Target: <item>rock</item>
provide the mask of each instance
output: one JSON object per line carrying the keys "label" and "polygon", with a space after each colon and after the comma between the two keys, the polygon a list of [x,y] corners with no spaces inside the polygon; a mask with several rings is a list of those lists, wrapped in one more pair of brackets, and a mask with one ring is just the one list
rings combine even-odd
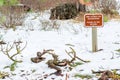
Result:
{"label": "rock", "polygon": [[54,20],[55,19],[61,19],[59,20],[67,19],[71,19],[76,17],[79,12],[85,12],[86,11],[85,7],[86,6],[79,3],[67,3],[59,6],[55,6],[57,7],[51,9],[51,14],[50,19]]}

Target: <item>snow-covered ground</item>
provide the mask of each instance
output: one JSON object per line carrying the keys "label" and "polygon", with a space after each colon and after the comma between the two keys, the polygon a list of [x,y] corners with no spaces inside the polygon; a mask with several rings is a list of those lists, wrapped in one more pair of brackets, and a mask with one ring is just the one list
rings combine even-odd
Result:
{"label": "snow-covered ground", "polygon": [[[94,78],[89,80],[97,80],[97,78],[94,74],[93,75],[91,70],[100,71],[98,70],[103,70],[120,69],[120,64],[119,66],[120,60],[120,53],[115,50],[120,49],[120,21],[116,21],[112,20],[108,22],[104,23],[104,24],[103,28],[98,28],[98,49],[102,49],[104,50],[93,53],[91,47],[92,47],[91,42],[92,42],[91,37],[92,37],[91,32],[91,28],[85,28],[83,24],[83,22],[79,22],[72,20],[54,20],[52,21],[48,19],[50,15],[49,11],[45,11],[44,13],[38,14],[31,14],[26,20],[23,26],[19,26],[14,32],[11,28],[7,30],[3,29],[0,30],[1,40],[3,40],[6,42],[11,42],[19,40],[23,41],[23,45],[26,41],[27,42],[27,46],[22,52],[21,56],[17,58],[23,61],[22,63],[18,63],[17,66],[16,70],[12,72],[8,68],[4,69],[5,66],[8,66],[13,63],[9,60],[7,56],[2,53],[0,53],[0,71],[2,71],[9,72],[10,76],[4,79],[7,80],[66,80],[66,74],[68,74],[68,80],[83,80],[83,79],[78,78],[74,77],[76,73],[77,74],[85,74],[92,75],[93,77]],[[43,49],[53,49],[58,56],[59,54],[59,59],[70,59],[70,57],[66,54],[65,50],[71,51],[69,47],[72,47],[76,52],[77,56],[83,59],[84,60],[88,60],[91,62],[80,65],[79,65],[75,67],[70,71],[69,69],[65,67],[61,67],[63,76],[61,76],[51,75],[46,78],[45,79],[45,75],[49,75],[51,73],[55,72],[55,70],[48,67],[47,63],[46,65],[47,60],[52,58],[49,54],[44,56],[48,59],[39,63],[34,63],[30,61],[31,57],[36,57],[36,53],[39,51],[43,51]],[[89,79],[84,79],[84,80],[88,80]],[[78,62],[80,62],[79,59]]]}

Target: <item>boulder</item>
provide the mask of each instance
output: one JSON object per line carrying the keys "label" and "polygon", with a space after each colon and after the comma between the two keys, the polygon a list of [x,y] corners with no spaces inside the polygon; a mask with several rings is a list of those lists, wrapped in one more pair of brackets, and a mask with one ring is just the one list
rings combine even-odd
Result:
{"label": "boulder", "polygon": [[63,19],[71,19],[76,17],[79,12],[85,12],[86,11],[85,7],[86,6],[79,3],[75,4],[77,3],[65,3],[65,4],[57,6],[56,7],[51,9],[51,12],[50,19],[54,20],[53,19],[65,20]]}

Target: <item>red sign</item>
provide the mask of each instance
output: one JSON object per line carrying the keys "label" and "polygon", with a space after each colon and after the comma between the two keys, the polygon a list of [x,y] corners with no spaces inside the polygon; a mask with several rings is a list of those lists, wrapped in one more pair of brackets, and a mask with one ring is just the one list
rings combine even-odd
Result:
{"label": "red sign", "polygon": [[103,25],[103,15],[101,14],[85,14],[84,17],[84,23],[85,27],[102,27]]}

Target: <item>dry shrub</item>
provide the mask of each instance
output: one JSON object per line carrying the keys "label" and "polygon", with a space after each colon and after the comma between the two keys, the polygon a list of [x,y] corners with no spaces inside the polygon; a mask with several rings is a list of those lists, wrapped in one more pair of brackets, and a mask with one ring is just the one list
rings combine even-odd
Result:
{"label": "dry shrub", "polygon": [[40,0],[41,9],[49,9],[57,6],[63,4],[67,3],[71,3],[78,2],[78,0]]}
{"label": "dry shrub", "polygon": [[42,25],[41,30],[47,31],[54,30],[58,30],[60,26],[60,23],[55,20],[49,21],[51,20],[43,21],[40,20],[40,21]]}
{"label": "dry shrub", "polygon": [[99,0],[99,3],[100,7],[102,10],[101,9],[102,12],[102,13],[106,14],[110,14],[111,15],[116,14],[116,12],[120,7],[120,5],[118,1],[114,0]]}
{"label": "dry shrub", "polygon": [[26,5],[30,7],[32,11],[40,11],[41,7],[40,9],[41,2],[40,1],[42,0],[18,0],[20,3]]}
{"label": "dry shrub", "polygon": [[0,16],[0,25],[3,27],[7,28],[11,28],[15,29],[16,27],[17,26],[22,25],[24,17],[25,17],[25,9],[27,12],[28,8],[27,10],[25,6],[13,5],[15,6],[11,5],[5,5],[1,7],[0,8],[1,13]]}
{"label": "dry shrub", "polygon": [[58,5],[66,3],[70,3],[71,1],[71,3],[78,2],[78,0],[19,0],[20,2],[21,3],[27,5],[31,7],[32,11],[39,11],[47,9],[49,9]]}

